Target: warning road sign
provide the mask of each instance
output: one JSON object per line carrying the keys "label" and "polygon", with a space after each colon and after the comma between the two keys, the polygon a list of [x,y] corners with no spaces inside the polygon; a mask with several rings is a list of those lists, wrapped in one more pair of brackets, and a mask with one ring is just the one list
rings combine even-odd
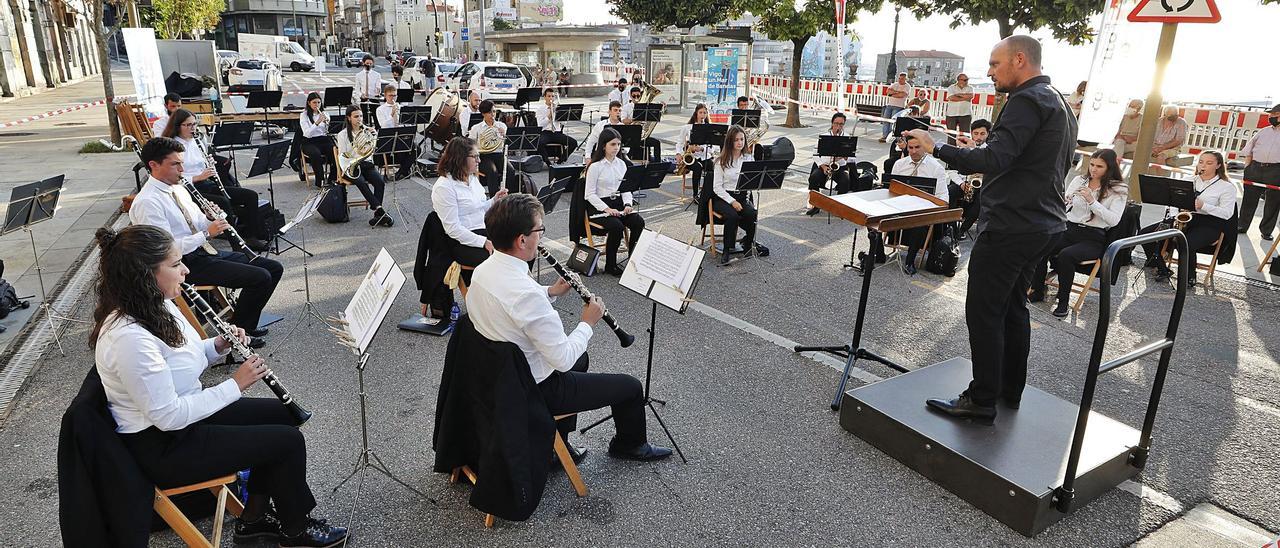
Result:
{"label": "warning road sign", "polygon": [[1221,17],[1214,0],[1141,0],[1136,7],[1127,17],[1128,21],[1133,22],[1195,23],[1215,23],[1220,21]]}

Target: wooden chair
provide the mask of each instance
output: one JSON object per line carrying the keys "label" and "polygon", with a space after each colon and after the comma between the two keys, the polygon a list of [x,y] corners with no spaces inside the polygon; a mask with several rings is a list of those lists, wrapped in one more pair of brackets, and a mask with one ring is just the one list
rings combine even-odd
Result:
{"label": "wooden chair", "polygon": [[[590,246],[601,250],[605,249],[607,242],[602,242],[596,245],[593,234],[593,229],[604,230],[603,225],[592,221],[589,215],[584,213],[584,226],[587,239]],[[629,243],[629,229],[624,226],[623,243],[627,246],[628,252],[630,252]]]}
{"label": "wooden chair", "polygon": [[[588,491],[579,471],[570,454],[566,445],[557,431],[553,436],[553,447],[560,463],[564,469],[578,497],[585,497]],[[466,478],[474,486],[477,482],[477,475],[469,466],[465,465],[452,470],[449,480],[450,483],[456,483],[460,476]],[[491,514],[486,514],[484,522],[486,528],[492,528],[496,518]],[[557,415],[553,418],[557,421],[576,415],[576,413]]]}
{"label": "wooden chair", "polygon": [[1276,259],[1274,257],[1280,244],[1280,238],[1276,238],[1269,250],[1264,256],[1257,269],[1258,272],[1262,272],[1267,265]]}
{"label": "wooden chair", "polygon": [[[466,298],[468,291],[468,286],[465,280],[466,279],[459,274],[458,283],[458,288],[464,300]],[[464,271],[474,271],[475,267],[463,265],[459,264],[460,269]]]}
{"label": "wooden chair", "polygon": [[[243,504],[225,485],[236,482],[236,475],[232,474],[195,484],[162,490],[156,487],[153,508],[185,543],[191,547],[211,548],[220,546],[223,524],[224,510],[238,517],[243,511]],[[217,499],[217,505],[214,513],[212,539],[207,539],[173,502],[170,497],[181,494],[208,489]]]}
{"label": "wooden chair", "polygon": [[[368,208],[369,204],[367,200],[361,198],[352,200],[349,196],[347,203],[348,210],[351,206],[356,206]],[[341,171],[337,171],[336,181],[340,184],[347,186],[349,186],[354,183],[344,175]],[[335,159],[339,157],[339,152],[336,145],[333,150],[333,154]],[[336,159],[331,167],[336,170],[338,169]]]}
{"label": "wooden chair", "polygon": [[[711,252],[713,257],[717,256],[718,252],[716,248],[716,237],[718,236],[715,231],[715,225],[719,224],[723,225],[723,222],[717,223],[723,217],[714,211],[712,200],[708,200],[707,208],[708,210],[708,223],[702,227],[702,238],[699,246],[706,244],[707,239],[710,238],[710,247],[708,248]],[[720,235],[723,240],[724,235],[723,228]]]}
{"label": "wooden chair", "polygon": [[[1210,253],[1203,251],[1211,248],[1208,246],[1199,250],[1189,250],[1192,254],[1191,258],[1195,268],[1195,272],[1202,270],[1207,271],[1205,276],[1204,283],[1212,283],[1214,273],[1217,265],[1220,252],[1226,235],[1224,233],[1219,236],[1211,246],[1213,251]],[[1162,247],[1161,253],[1166,263],[1166,267],[1172,264],[1173,260],[1172,253],[1169,249],[1170,242],[1166,241]],[[1200,253],[1211,254],[1210,262],[1206,263],[1200,263],[1198,256]]]}
{"label": "wooden chair", "polygon": [[[1088,278],[1084,284],[1076,283],[1073,276],[1072,286],[1068,289],[1072,293],[1079,293],[1072,308],[1075,314],[1079,314],[1088,293],[1097,293],[1099,290],[1094,288],[1093,283],[1097,279],[1102,262],[1098,259],[1079,262],[1076,266],[1078,273],[1080,268],[1085,267],[1090,267]],[[1058,284],[1055,276],[1051,271],[1046,280],[1046,285],[1057,288]]]}

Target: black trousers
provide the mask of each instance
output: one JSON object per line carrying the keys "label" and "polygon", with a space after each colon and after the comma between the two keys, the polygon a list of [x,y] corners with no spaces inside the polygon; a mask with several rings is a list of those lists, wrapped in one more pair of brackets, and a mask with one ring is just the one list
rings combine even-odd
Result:
{"label": "black trousers", "polygon": [[1057,299],[1059,303],[1066,302],[1070,296],[1076,270],[1080,262],[1100,258],[1106,247],[1106,233],[1103,229],[1068,222],[1067,230],[1050,251],[1045,260],[1037,263],[1036,271],[1032,278],[1031,289],[1042,293],[1045,289],[1048,266],[1051,262],[1057,276],[1058,288]]}
{"label": "black trousers", "polygon": [[318,187],[325,183],[331,184],[336,181],[336,169],[334,165],[333,150],[334,145],[332,137],[327,136],[305,138],[302,144],[302,150],[307,157],[308,163],[315,175],[314,184]]}
{"label": "black trousers", "polygon": [[717,196],[712,196],[713,210],[722,216],[722,220],[724,227],[724,248],[726,253],[731,252],[736,246],[738,230],[740,226],[744,231],[743,244],[744,249],[754,243],[758,214],[757,210],[746,195],[733,195],[742,207],[741,211],[735,211],[731,205]]}
{"label": "black trousers", "polygon": [[712,160],[696,160],[689,168],[692,185],[692,192],[695,197],[700,195],[700,189],[705,185],[711,184],[711,178],[713,171],[711,163]]}
{"label": "black trousers", "polygon": [[[453,259],[461,265],[474,268],[479,265],[491,255],[484,247],[475,247],[463,244],[457,240],[449,237],[447,243],[449,252]],[[461,274],[463,281],[470,285],[473,270],[462,270]],[[486,229],[476,229],[471,231],[482,236],[487,236]]]}
{"label": "black trousers", "polygon": [[949,183],[949,193],[952,198],[953,207],[963,208],[962,223],[960,227],[960,233],[967,232],[978,219],[981,210],[980,203],[980,197],[981,189],[973,189],[972,201],[966,201],[963,197],[964,193],[960,186],[953,183]]}
{"label": "black trousers", "polygon": [[641,156],[641,158],[651,162],[656,162],[661,160],[661,144],[659,140],[653,137],[649,137],[643,141],[644,154],[648,157]]}
{"label": "black trousers", "polygon": [[[1194,278],[1195,271],[1194,267],[1195,255],[1198,251],[1205,249],[1214,243],[1222,233],[1220,229],[1207,222],[1202,222],[1203,214],[1193,214],[1193,220],[1185,227],[1184,232],[1191,255],[1193,268],[1189,271],[1190,277]],[[1142,245],[1147,258],[1160,257],[1160,252],[1163,246],[1163,242],[1154,242]],[[1156,223],[1140,229],[1139,234],[1146,234],[1161,229],[1160,223]],[[1174,255],[1175,249],[1171,244],[1168,250],[1171,257]]]}
{"label": "black trousers", "polygon": [[300,524],[316,504],[306,480],[307,461],[304,437],[283,405],[276,398],[242,398],[209,417],[178,431],[162,431],[154,426],[137,433],[119,435],[145,475],[161,489],[188,485],[251,468],[248,490],[251,494],[268,496],[274,502],[278,516],[287,524]]}
{"label": "black trousers", "polygon": [[[851,182],[848,165],[833,171],[832,178],[835,183],[835,190],[837,194],[841,194],[851,191]],[[811,170],[808,180],[810,190],[822,191],[827,188],[827,176],[819,165],[815,163],[811,165]]]}
{"label": "black trousers", "polygon": [[[628,242],[628,250],[634,250],[645,226],[645,222],[641,215],[635,212],[617,217],[607,216],[590,220],[594,223],[600,225],[607,236],[606,245],[606,268],[612,268],[617,266],[617,255],[624,233],[624,228],[630,230],[630,238]],[[624,207],[621,198],[613,197],[602,199],[608,206],[621,212]],[[588,202],[587,206],[588,216],[603,213]]]}
{"label": "black trousers", "polygon": [[553,132],[544,130],[540,134],[537,141],[537,151],[547,163],[551,163],[551,155],[548,145],[553,144],[560,145],[561,149],[558,152],[559,163],[566,161],[571,152],[577,147],[577,141],[563,132]]}
{"label": "black trousers", "polygon": [[371,161],[366,160],[360,163],[360,172],[361,176],[352,183],[358,190],[368,203],[371,209],[376,209],[381,208],[385,189],[385,180],[381,173]]}
{"label": "black trousers", "polygon": [[[502,152],[482,153],[479,168],[479,177],[481,182],[486,188],[487,195],[492,198],[505,184],[509,191],[514,192],[516,187],[514,183],[519,177],[514,166],[506,160]],[[504,182],[502,173],[504,162],[506,163],[506,174]]]}
{"label": "black trousers", "polygon": [[[1265,197],[1265,201],[1262,218],[1259,227],[1262,234],[1270,234],[1275,228],[1280,212],[1280,190],[1266,189],[1251,185],[1245,185],[1243,191],[1243,198],[1239,214],[1239,230],[1244,231],[1250,227],[1255,215],[1259,199]],[[1280,186],[1280,163],[1264,164],[1257,162],[1252,162],[1245,169],[1244,178],[1251,181]]]}
{"label": "black trousers", "polygon": [[[961,132],[967,133],[971,131],[971,127],[972,115],[966,115],[964,116],[947,116],[945,119],[945,128],[952,130],[957,130]],[[954,146],[956,142],[954,136],[948,135],[947,139],[949,144]]]}
{"label": "black trousers", "polygon": [[1060,237],[1060,233],[995,233],[985,230],[977,238],[971,252],[965,310],[973,368],[973,379],[966,392],[979,405],[992,405],[1000,396],[1019,400],[1026,382],[1027,364],[1030,345],[1030,321],[1027,306],[1027,291],[1037,264],[1042,261]]}
{"label": "black trousers", "polygon": [[[584,352],[569,372],[554,372],[537,385],[550,412],[554,415],[587,411],[610,406],[615,426],[615,435],[609,447],[620,450],[632,449],[648,441],[645,422],[643,385],[633,376],[623,374],[588,373],[589,356]],[[567,435],[577,427],[576,416],[557,421],[557,430],[567,441]]]}
{"label": "black trousers", "polygon": [[263,309],[270,298],[283,273],[283,266],[277,261],[261,256],[251,262],[244,254],[223,252],[213,255],[199,249],[183,256],[183,261],[190,270],[185,282],[194,285],[214,285],[242,290],[236,303],[232,324],[247,330],[256,329]]}
{"label": "black trousers", "polygon": [[267,234],[258,204],[259,194],[255,191],[240,187],[234,178],[220,178],[231,201],[223,196],[216,183],[210,178],[195,184],[197,190],[203,196],[215,204],[230,216],[229,220],[243,236],[261,239],[266,239],[271,236]]}

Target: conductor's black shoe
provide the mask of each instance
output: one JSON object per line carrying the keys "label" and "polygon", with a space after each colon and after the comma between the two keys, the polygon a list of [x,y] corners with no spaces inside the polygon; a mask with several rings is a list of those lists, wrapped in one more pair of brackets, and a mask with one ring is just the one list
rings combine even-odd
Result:
{"label": "conductor's black shoe", "polygon": [[1174,272],[1170,269],[1166,267],[1160,266],[1157,270],[1155,277],[1155,281],[1164,281],[1169,280],[1173,276]]}
{"label": "conductor's black shoe", "polygon": [[806,211],[805,215],[809,216],[813,216],[817,214],[822,210],[816,207],[812,207]]}
{"label": "conductor's black shoe", "polygon": [[608,452],[610,456],[624,460],[645,461],[654,461],[664,459],[673,454],[671,449],[655,446],[647,442],[628,450],[618,450],[611,441],[610,447]]}
{"label": "conductor's black shoe", "polygon": [[1069,311],[1069,307],[1067,301],[1059,301],[1056,306],[1052,313],[1056,317],[1063,318],[1068,316]]}
{"label": "conductor's black shoe", "polygon": [[269,333],[269,329],[266,327],[260,327],[250,330],[246,330],[246,334],[252,337],[263,337]]}
{"label": "conductor's black shoe", "polygon": [[606,274],[612,275],[617,277],[621,277],[625,270],[621,267],[615,265],[613,266],[606,266],[605,271]]}
{"label": "conductor's black shoe", "polygon": [[259,337],[251,337],[248,345],[250,348],[257,349],[262,348],[266,346],[266,341]]}
{"label": "conductor's black shoe", "polygon": [[281,535],[279,545],[283,548],[301,547],[326,548],[340,545],[346,541],[348,536],[347,528],[329,524],[324,520],[318,520],[308,517],[306,525],[302,533],[292,536]]}
{"label": "conductor's black shoe", "polygon": [[261,539],[266,540],[276,540],[280,538],[280,524],[274,515],[267,513],[253,523],[237,518],[234,523],[234,533],[233,540],[237,543],[243,543]]}
{"label": "conductor's black shoe", "polygon": [[948,400],[940,399],[928,399],[925,404],[931,409],[956,418],[971,418],[986,421],[994,420],[997,413],[994,405],[986,406],[977,404],[966,394],[962,394],[957,398]]}

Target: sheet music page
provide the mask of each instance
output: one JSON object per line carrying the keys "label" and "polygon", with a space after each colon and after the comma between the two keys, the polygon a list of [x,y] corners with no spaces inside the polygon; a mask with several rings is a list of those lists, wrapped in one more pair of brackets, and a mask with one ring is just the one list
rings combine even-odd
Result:
{"label": "sheet music page", "polygon": [[647,254],[650,246],[660,239],[670,239],[646,228],[640,236],[635,253],[638,260],[628,261],[619,284],[642,296],[679,313],[683,313],[688,303],[686,299],[691,293],[706,251],[676,240],[670,240],[675,243],[667,245],[681,246],[689,250],[690,254],[678,272],[680,278],[676,284],[666,285],[641,273],[639,268],[640,258]]}
{"label": "sheet music page", "polygon": [[910,195],[901,195],[890,199],[879,202],[884,205],[893,208],[898,212],[905,213],[938,207],[937,205],[921,197]]}
{"label": "sheet music page", "polygon": [[343,314],[344,319],[348,322],[346,328],[351,337],[359,344],[355,350],[357,354],[363,353],[367,348],[395,297],[405,282],[405,277],[387,251],[383,248],[364,277]]}
{"label": "sheet music page", "polygon": [[693,254],[693,249],[683,243],[661,234],[657,234],[646,247],[644,253],[640,254],[636,263],[637,272],[659,284],[675,288],[679,288],[685,277],[686,268]]}

